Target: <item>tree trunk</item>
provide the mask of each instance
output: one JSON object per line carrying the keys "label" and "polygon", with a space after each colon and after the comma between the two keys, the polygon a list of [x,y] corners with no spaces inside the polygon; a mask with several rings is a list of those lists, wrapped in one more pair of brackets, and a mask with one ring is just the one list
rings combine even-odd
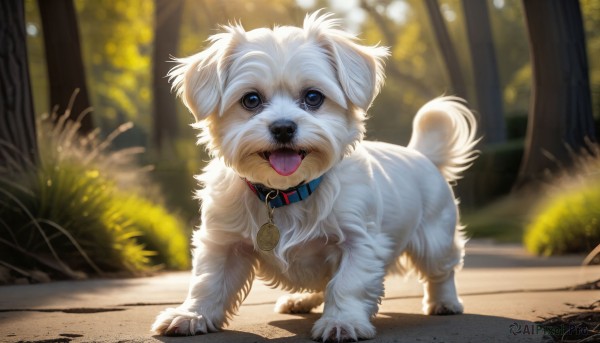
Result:
{"label": "tree trunk", "polygon": [[37,0],[42,23],[50,92],[50,107],[58,106],[59,113],[66,111],[74,91],[79,90],[69,114],[71,120],[81,120],[81,125],[78,131],[82,134],[90,133],[94,128],[91,113],[87,113],[84,117],[78,119],[84,111],[88,110],[90,106],[85,77],[85,71],[82,58],[77,20],[73,0]]}
{"label": "tree trunk", "polygon": [[506,141],[506,130],[503,109],[502,93],[489,17],[487,2],[480,0],[462,0],[470,49],[476,95],[476,108],[480,116],[483,138],[485,143],[500,143]]}
{"label": "tree trunk", "polygon": [[2,0],[0,4],[0,172],[19,171],[37,162],[37,146],[35,120],[31,91],[26,44],[24,9],[24,2],[20,0]]}
{"label": "tree trunk", "polygon": [[425,3],[427,10],[433,29],[435,38],[443,58],[449,77],[453,93],[456,95],[466,99],[467,97],[467,90],[456,52],[447,29],[439,7],[438,0],[425,0]]}
{"label": "tree trunk", "polygon": [[165,77],[170,69],[174,66],[168,62],[172,56],[176,55],[179,43],[179,32],[184,2],[183,0],[155,0],[155,34],[153,60],[153,100],[154,128],[153,132],[154,144],[160,151],[165,147],[165,143],[173,141],[177,134],[178,128],[176,100],[170,91],[170,86]]}
{"label": "tree trunk", "polygon": [[580,7],[578,1],[550,0],[523,0],[529,38],[533,73],[533,96],[531,101],[524,159],[522,163],[517,188],[537,179],[547,170],[569,167],[572,163],[571,151],[577,152],[586,147],[586,138],[592,141],[596,139],[592,112],[585,39]]}

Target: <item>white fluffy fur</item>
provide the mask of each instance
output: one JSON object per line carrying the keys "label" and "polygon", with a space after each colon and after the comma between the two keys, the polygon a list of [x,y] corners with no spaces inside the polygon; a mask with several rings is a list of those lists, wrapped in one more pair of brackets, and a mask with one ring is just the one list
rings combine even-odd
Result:
{"label": "white fluffy fur", "polygon": [[[429,102],[417,114],[409,148],[383,143],[363,141],[365,114],[383,83],[383,60],[387,55],[386,48],[361,46],[356,38],[341,30],[330,16],[316,13],[306,17],[303,28],[279,27],[246,31],[239,25],[225,27],[225,32],[212,37],[210,46],[199,54],[179,60],[180,64],[170,74],[174,88],[197,119],[201,142],[208,147],[213,159],[198,179],[203,188],[197,193],[202,202],[202,225],[192,238],[194,244],[192,279],[186,300],[179,307],[166,309],[157,318],[151,329],[160,334],[191,335],[215,331],[227,323],[245,298],[256,276],[292,292],[313,292],[286,297],[277,302],[276,310],[280,312],[307,312],[324,301],[323,316],[313,325],[313,339],[340,341],[374,337],[375,329],[370,320],[377,312],[386,273],[414,267],[424,284],[424,311],[429,314],[462,313],[462,307],[454,283],[454,273],[462,264],[464,242],[458,223],[458,212],[449,182],[456,180],[474,158],[476,124],[472,113],[455,98],[443,97]],[[250,190],[242,178],[277,189],[286,189],[322,175],[324,179],[318,189],[306,200],[276,209],[273,218],[281,233],[281,241],[271,253],[257,249],[256,236],[259,226],[267,221],[266,207]],[[290,176],[278,175],[258,153],[282,147],[270,139],[269,124],[279,119],[293,120],[298,126],[296,137],[287,147],[309,151],[298,170]],[[318,89],[327,98],[319,110],[307,110],[298,104],[305,89]],[[263,108],[254,114],[240,106],[240,98],[249,91],[258,91],[266,99]]]}

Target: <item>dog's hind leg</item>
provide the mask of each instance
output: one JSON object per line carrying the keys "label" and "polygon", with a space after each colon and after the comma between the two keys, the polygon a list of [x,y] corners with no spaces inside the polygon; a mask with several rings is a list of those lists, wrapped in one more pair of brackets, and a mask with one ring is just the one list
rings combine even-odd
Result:
{"label": "dog's hind leg", "polygon": [[313,309],[317,307],[323,303],[324,299],[323,292],[318,292],[314,293],[295,293],[279,297],[275,305],[274,311],[278,313],[296,314],[299,313],[309,313]]}
{"label": "dog's hind leg", "polygon": [[430,315],[439,315],[458,314],[463,312],[463,306],[456,289],[455,280],[455,271],[462,267],[465,240],[462,234],[460,226],[456,225],[456,215],[452,215],[453,210],[447,209],[446,215],[442,213],[434,219],[428,218],[416,232],[407,249],[408,256],[417,272],[424,287],[423,312]]}
{"label": "dog's hind leg", "polygon": [[462,302],[459,298],[457,293],[454,276],[454,271],[450,271],[445,279],[438,280],[432,279],[425,281],[424,285],[425,293],[423,301],[423,313],[430,315],[444,315],[459,314],[463,313],[463,307]]}

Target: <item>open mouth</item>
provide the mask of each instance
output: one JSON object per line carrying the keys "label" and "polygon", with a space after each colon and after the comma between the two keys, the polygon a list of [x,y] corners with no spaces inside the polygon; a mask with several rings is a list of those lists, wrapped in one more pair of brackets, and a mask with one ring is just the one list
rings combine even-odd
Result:
{"label": "open mouth", "polygon": [[308,152],[304,150],[295,150],[287,148],[282,148],[277,150],[262,152],[259,154],[263,159],[267,160],[273,169],[279,174],[283,176],[288,176],[294,173],[300,166],[303,159],[307,156]]}

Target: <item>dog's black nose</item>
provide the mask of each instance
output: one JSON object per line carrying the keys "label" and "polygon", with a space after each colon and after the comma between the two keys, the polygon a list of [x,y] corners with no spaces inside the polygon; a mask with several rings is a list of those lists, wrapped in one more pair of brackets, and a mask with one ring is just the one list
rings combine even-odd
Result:
{"label": "dog's black nose", "polygon": [[269,125],[269,129],[274,139],[279,143],[289,143],[293,138],[297,130],[297,124],[290,120],[285,120],[277,120]]}

